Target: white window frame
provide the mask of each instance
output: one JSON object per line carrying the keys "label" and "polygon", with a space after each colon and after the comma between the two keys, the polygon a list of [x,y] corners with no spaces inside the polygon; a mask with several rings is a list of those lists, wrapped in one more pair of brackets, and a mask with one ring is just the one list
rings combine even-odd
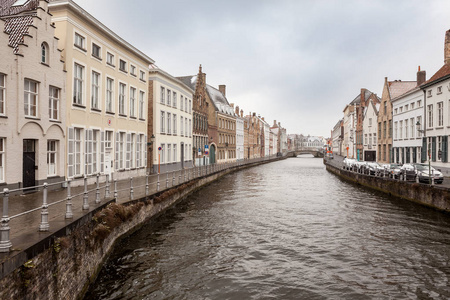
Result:
{"label": "white window frame", "polygon": [[[29,79],[24,79],[24,110],[25,116],[32,117],[37,117],[38,113],[39,91],[39,83],[36,81]],[[31,90],[31,85],[35,85],[35,90]],[[32,109],[34,106],[34,115]]]}
{"label": "white window frame", "polygon": [[182,112],[184,108],[183,107],[183,97],[184,96],[180,95],[180,109]]}
{"label": "white window frame", "polygon": [[75,32],[74,35],[74,46],[83,50],[86,50],[86,40],[85,36],[84,36],[77,32]]}
{"label": "white window frame", "polygon": [[[92,56],[98,59],[101,59],[102,57],[102,51],[101,46],[96,43],[92,42],[92,46],[91,53]],[[97,52],[96,50],[98,50],[98,54]]]}
{"label": "white window frame", "polygon": [[163,144],[165,143],[161,144],[161,150],[160,161],[161,163],[165,163],[165,144]]}
{"label": "white window frame", "polygon": [[73,99],[72,103],[74,104],[83,106],[84,104],[84,96],[83,98],[84,90],[84,80],[85,66],[82,65],[76,62],[74,63],[73,76],[73,95],[72,99]]}
{"label": "white window frame", "polygon": [[6,138],[2,137],[0,137],[0,182],[4,182],[6,181],[5,174],[5,170],[6,152]]}
{"label": "white window frame", "polygon": [[434,128],[433,127],[433,114],[434,116],[433,109],[433,104],[429,104],[427,107],[428,123],[428,129]]}
{"label": "white window frame", "polygon": [[41,45],[41,63],[48,65],[49,63],[49,48],[47,43],[43,42]]}
{"label": "white window frame", "polygon": [[113,140],[114,135],[114,131],[110,130],[105,130],[105,149],[112,149],[113,147],[114,140]]}
{"label": "white window frame", "polygon": [[177,133],[177,114],[173,114],[173,134],[176,135]]}
{"label": "white window frame", "polygon": [[100,171],[101,161],[100,153],[101,154],[100,148],[101,144],[101,131],[98,129],[93,129],[92,132],[92,173],[97,175]]}
{"label": "white window frame", "polygon": [[126,73],[128,72],[127,67],[127,62],[123,59],[119,58],[119,70]]}
{"label": "white window frame", "polygon": [[176,108],[177,108],[177,94],[174,90],[173,92],[173,107]]}
{"label": "white window frame", "polygon": [[138,78],[142,81],[145,81],[145,72],[141,70],[140,71],[140,78]]}
{"label": "white window frame", "polygon": [[130,64],[130,74],[134,76],[136,76],[136,66],[132,64]]}
{"label": "white window frame", "polygon": [[0,74],[0,115],[6,115],[6,75],[1,73]]}
{"label": "white window frame", "polygon": [[117,142],[118,144],[118,149],[115,151],[118,151],[118,160],[119,158],[118,165],[118,169],[120,170],[124,170],[125,168],[125,160],[126,134],[125,132],[119,132],[119,138]]}
{"label": "white window frame", "polygon": [[171,90],[167,89],[167,105],[170,106],[171,104],[171,97],[172,93]]}
{"label": "white window frame", "polygon": [[125,83],[121,82],[119,82],[119,88],[118,97],[119,95],[118,106],[119,104],[118,111],[119,115],[126,115],[126,110],[125,103],[127,86]]}
{"label": "white window frame", "polygon": [[110,52],[107,52],[107,64],[113,67],[115,67],[115,55]]}
{"label": "white window frame", "polygon": [[143,120],[144,118],[144,113],[145,97],[145,92],[143,91],[139,91],[139,119]]}
{"label": "white window frame", "polygon": [[134,87],[130,87],[130,93],[129,98],[130,102],[129,107],[129,113],[130,117],[136,118],[136,93],[137,89]]}
{"label": "white window frame", "polygon": [[170,163],[171,161],[171,153],[172,155],[171,148],[171,144],[169,144],[171,143],[167,144],[167,163]]}
{"label": "white window frame", "polygon": [[106,95],[105,102],[106,100],[105,107],[105,111],[107,112],[114,113],[114,79],[109,77],[107,77],[106,80]]}
{"label": "white window frame", "polygon": [[184,130],[183,126],[184,122],[183,124],[183,116],[180,116],[180,134],[182,137],[184,132],[183,128]]}
{"label": "white window frame", "polygon": [[100,109],[100,95],[101,85],[100,87],[101,81],[101,75],[99,72],[92,70],[91,75],[91,109]]}
{"label": "white window frame", "polygon": [[165,133],[165,113],[166,112],[162,111],[160,113],[160,133]]}
{"label": "white window frame", "polygon": [[177,157],[178,159],[177,154],[177,144],[173,144],[173,162],[177,162]]}
{"label": "white window frame", "polygon": [[73,161],[73,175],[76,176],[81,176],[82,174],[82,170],[83,160],[82,155],[83,135],[84,129],[82,128],[74,128],[74,147],[73,156],[74,154]]}
{"label": "white window frame", "polygon": [[49,119],[52,120],[59,120],[60,115],[59,110],[60,107],[61,89],[58,88],[50,85],[49,90]]}
{"label": "white window frame", "polygon": [[171,117],[172,117],[171,113],[167,112],[167,134],[171,134],[171,125],[172,127],[171,121],[172,123]]}
{"label": "white window frame", "polygon": [[438,122],[437,126],[439,127],[443,127],[444,123],[443,119],[443,109],[444,105],[442,101],[437,103],[437,108]]}
{"label": "white window frame", "polygon": [[165,104],[165,88],[163,87],[161,87],[160,92],[160,102],[161,104]]}

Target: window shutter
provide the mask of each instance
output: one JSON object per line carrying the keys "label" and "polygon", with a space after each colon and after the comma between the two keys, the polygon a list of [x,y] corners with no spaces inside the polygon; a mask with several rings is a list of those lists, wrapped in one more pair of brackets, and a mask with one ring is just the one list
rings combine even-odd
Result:
{"label": "window shutter", "polygon": [[427,142],[426,137],[424,137],[422,138],[421,161],[422,163],[426,162],[427,158]]}
{"label": "window shutter", "polygon": [[141,142],[140,138],[141,136],[142,135],[138,134],[136,136],[136,168],[142,167],[141,166],[141,159],[140,154],[141,154],[140,150],[141,146]]}
{"label": "window shutter", "polygon": [[126,135],[126,168],[129,169],[130,169],[130,165],[131,149],[131,135],[132,134],[128,133]]}
{"label": "window shutter", "polygon": [[105,146],[105,140],[104,142],[105,136],[105,132],[103,131],[101,131],[100,136],[101,134],[100,149],[100,172],[103,173],[104,173],[104,164]]}
{"label": "window shutter", "polygon": [[406,147],[406,158],[405,162],[408,163],[410,163],[410,147]]}
{"label": "window shutter", "polygon": [[442,139],[442,162],[448,162],[448,136],[443,136]]}
{"label": "window shutter", "polygon": [[84,131],[85,135],[84,143],[85,145],[84,150],[84,160],[85,164],[84,173],[85,175],[89,174],[88,171],[88,161],[89,163],[88,156],[88,149],[89,151],[88,144],[89,137],[88,132],[90,130],[86,130]]}
{"label": "window shutter", "polygon": [[432,137],[432,161],[435,162],[436,160],[436,137]]}
{"label": "window shutter", "polygon": [[118,170],[119,170],[119,140],[120,136],[119,132],[116,132],[116,141],[115,145],[116,143],[115,150],[115,169]]}
{"label": "window shutter", "polygon": [[74,129],[73,127],[69,127],[68,130],[68,175],[67,173],[68,178],[72,178],[73,177],[74,167]]}

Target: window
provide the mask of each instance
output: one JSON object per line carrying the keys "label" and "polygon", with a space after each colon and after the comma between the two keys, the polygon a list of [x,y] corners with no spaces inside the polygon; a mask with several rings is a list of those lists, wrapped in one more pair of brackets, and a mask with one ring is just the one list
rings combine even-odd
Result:
{"label": "window", "polygon": [[427,106],[428,108],[428,127],[431,128],[433,127],[433,106],[432,104]]}
{"label": "window", "polygon": [[410,106],[412,111],[415,107],[415,103],[411,103]]}
{"label": "window", "polygon": [[105,148],[107,148],[111,149],[113,144],[112,145],[113,141],[113,132],[111,131],[105,131]]}
{"label": "window", "polygon": [[115,60],[114,55],[109,52],[107,52],[107,64],[113,66],[114,68],[115,64]]}
{"label": "window", "polygon": [[184,96],[180,95],[180,110],[183,111],[183,97]]}
{"label": "window", "polygon": [[403,137],[403,121],[400,121],[399,124],[399,138],[402,139]]}
{"label": "window", "polygon": [[0,182],[4,182],[5,180],[5,167],[6,147],[6,139],[4,138],[0,138]]}
{"label": "window", "polygon": [[130,74],[134,76],[136,76],[136,67],[134,65],[130,65]]}
{"label": "window", "polygon": [[118,140],[118,168],[121,170],[125,168],[124,160],[125,152],[125,132],[120,132],[118,135],[119,139]]}
{"label": "window", "polygon": [[183,136],[183,118],[184,117],[180,116],[180,135]]}
{"label": "window", "polygon": [[442,127],[443,125],[443,102],[439,102],[438,104],[437,102],[437,107],[438,121],[438,125],[436,126]]}
{"label": "window", "polygon": [[410,126],[411,138],[414,138],[414,128],[415,124],[414,122],[414,118],[410,118]]}
{"label": "window", "polygon": [[140,119],[144,119],[144,106],[145,92],[141,91],[140,90],[139,101],[139,117]]}
{"label": "window", "polygon": [[171,91],[169,90],[167,90],[167,105],[169,105],[170,107],[171,103]]}
{"label": "window", "polygon": [[389,120],[389,126],[388,130],[389,128],[389,132],[388,135],[389,133],[389,138],[392,138],[392,130],[393,132],[392,124],[392,120]]}
{"label": "window", "polygon": [[188,134],[188,124],[187,126],[188,122],[187,124],[188,120],[189,119],[185,118],[185,135],[187,138]]}
{"label": "window", "polygon": [[89,175],[93,174],[93,142],[92,144],[93,136],[93,131],[88,129],[86,130],[85,131],[85,159],[84,163],[85,169],[85,175]]}
{"label": "window", "polygon": [[145,81],[145,72],[144,71],[140,71],[140,80]]}
{"label": "window", "polygon": [[107,78],[106,83],[106,105],[105,110],[108,112],[113,112],[113,108],[114,84],[114,80],[110,78]]}
{"label": "window", "polygon": [[161,150],[160,161],[161,163],[165,163],[165,144],[161,144]]}
{"label": "window", "polygon": [[80,64],[75,63],[74,66],[74,77],[73,98],[73,102],[74,104],[83,105],[83,95],[84,75],[83,77],[84,71],[84,66],[78,65]]}
{"label": "window", "polygon": [[6,77],[4,74],[0,74],[0,115],[5,115],[6,111],[5,105],[6,101]]}
{"label": "window", "polygon": [[75,46],[84,50],[85,48],[85,38],[79,34],[77,33],[75,33],[75,37],[74,44]]}
{"label": "window", "polygon": [[100,139],[100,130],[91,130],[92,136],[92,174],[96,174],[100,172],[99,168],[100,164],[100,155],[99,146],[101,142]]}
{"label": "window", "polygon": [[41,63],[49,65],[49,59],[48,57],[49,53],[48,46],[45,42],[41,44]]}
{"label": "window", "polygon": [[135,152],[137,147],[136,146],[136,135],[135,133],[131,133],[129,151],[129,167],[134,169],[135,167],[136,169],[136,154]]}
{"label": "window", "polygon": [[135,111],[136,93],[136,88],[132,87],[130,89],[130,104],[129,111],[130,117],[136,117]]}
{"label": "window", "polygon": [[406,139],[409,138],[408,131],[408,120],[407,118],[404,122],[405,128],[405,137]]}
{"label": "window", "polygon": [[372,126],[372,118],[369,118],[369,126]]}
{"label": "window", "polygon": [[428,90],[427,92],[427,96],[430,97],[432,97],[432,90]]}
{"label": "window", "polygon": [[[421,116],[417,116],[417,123],[418,121],[421,125],[422,127],[423,125],[421,121]],[[419,139],[422,135],[420,131],[417,132],[417,137],[419,137]]]}
{"label": "window", "polygon": [[409,105],[405,105],[405,111],[408,111],[409,107]]}
{"label": "window", "polygon": [[161,133],[165,133],[165,112],[163,111],[161,111],[160,124],[160,131]]}
{"label": "window", "polygon": [[122,83],[119,83],[119,115],[125,115],[125,95],[126,85]]}
{"label": "window", "polygon": [[173,134],[176,135],[177,133],[177,115],[175,114],[173,114]]}
{"label": "window", "polygon": [[438,86],[440,87],[437,87],[437,94],[441,94],[442,92],[442,86]]}
{"label": "window", "polygon": [[171,134],[171,113],[167,113],[167,133],[170,134]]}
{"label": "window", "polygon": [[161,104],[165,104],[165,88],[163,87],[161,87],[161,95],[160,93],[161,100],[160,98]]}
{"label": "window", "polygon": [[101,47],[98,45],[94,43],[92,45],[92,56],[93,56],[100,59],[101,57]]}
{"label": "window", "polygon": [[177,144],[173,144],[173,162],[176,162],[177,160]]}
{"label": "window", "polygon": [[387,114],[387,101],[384,101],[383,105],[384,103],[384,114]]}
{"label": "window", "polygon": [[119,62],[119,70],[125,72],[127,72],[127,64],[124,60],[120,59]]}
{"label": "window", "polygon": [[74,128],[74,176],[80,176],[81,174],[82,156],[81,152],[82,146],[82,135],[83,129],[79,128]]}
{"label": "window", "polygon": [[190,138],[192,136],[191,123],[191,119],[189,119],[189,126],[188,130],[189,136]]}
{"label": "window", "polygon": [[171,144],[167,144],[167,163],[170,163],[171,159]]}
{"label": "window", "polygon": [[403,106],[399,108],[400,113],[404,112],[403,111]]}
{"label": "window", "polygon": [[395,122],[394,125],[394,138],[397,139],[398,137],[398,122]]}
{"label": "window", "polygon": [[26,79],[25,78],[24,85],[24,110],[25,116],[28,116],[37,117],[38,94],[38,84],[37,82]]}
{"label": "window", "polygon": [[50,86],[49,91],[49,118],[52,120],[58,120],[59,118],[59,111],[60,93],[60,89]]}
{"label": "window", "polygon": [[420,107],[421,107],[421,100],[418,100],[417,102],[417,106]]}
{"label": "window", "polygon": [[192,113],[192,103],[190,98],[189,101],[189,113]]}
{"label": "window", "polygon": [[394,109],[394,115],[397,115],[398,113],[398,109],[396,109],[398,108]]}
{"label": "window", "polygon": [[99,101],[100,81],[100,74],[94,71],[92,71],[92,75],[91,80],[92,80],[91,97],[91,108],[95,109],[99,109]]}
{"label": "window", "polygon": [[173,107],[175,107],[176,109],[177,105],[177,93],[175,92],[173,92]]}
{"label": "window", "polygon": [[386,138],[386,125],[387,125],[385,120],[383,123],[383,138]]}
{"label": "window", "polygon": [[187,101],[188,100],[185,96],[185,111],[188,112],[188,108]]}

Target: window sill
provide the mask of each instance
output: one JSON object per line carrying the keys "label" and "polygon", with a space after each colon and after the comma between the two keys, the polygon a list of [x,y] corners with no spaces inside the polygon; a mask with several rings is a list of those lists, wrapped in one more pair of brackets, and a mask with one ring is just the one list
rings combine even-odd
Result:
{"label": "window sill", "polygon": [[48,120],[53,123],[57,123],[61,124],[62,122],[59,120],[50,120],[52,119]]}
{"label": "window sill", "polygon": [[41,65],[43,65],[47,67],[50,67],[47,63],[41,62]]}
{"label": "window sill", "polygon": [[442,126],[438,127],[434,128],[436,129],[444,129],[444,127]]}
{"label": "window sill", "polygon": [[109,115],[114,115],[115,117],[115,113],[114,112],[106,111],[105,113]]}
{"label": "window sill", "polygon": [[75,44],[74,45],[75,48],[84,52],[87,53],[87,50],[83,48],[82,48],[79,46]]}
{"label": "window sill", "polygon": [[8,119],[8,116],[4,115],[0,115],[0,118]]}
{"label": "window sill", "polygon": [[91,111],[96,112],[101,112],[101,110],[96,108],[91,108]]}
{"label": "window sill", "polygon": [[85,106],[80,104],[74,103],[72,103],[73,108],[74,107],[81,108],[85,109],[87,107]]}
{"label": "window sill", "polygon": [[130,116],[130,119],[132,119],[136,120],[137,118],[134,116]]}
{"label": "window sill", "polygon": [[128,72],[127,71],[123,69],[119,69],[119,71],[123,73],[128,74]]}
{"label": "window sill", "polygon": [[145,119],[139,118],[140,121],[147,121]]}
{"label": "window sill", "polygon": [[115,68],[115,65],[108,62],[107,61],[107,66],[114,68]]}
{"label": "window sill", "polygon": [[99,61],[102,61],[102,58],[93,54],[92,53],[92,57]]}
{"label": "window sill", "polygon": [[121,117],[125,117],[126,119],[127,115],[123,114],[120,114],[119,112],[118,116]]}
{"label": "window sill", "polygon": [[146,82],[144,79],[140,78],[140,82],[141,80],[143,83],[147,83]]}
{"label": "window sill", "polygon": [[40,122],[41,119],[37,117],[29,116],[25,116],[25,119],[35,120],[39,120]]}
{"label": "window sill", "polygon": [[55,174],[51,175],[47,175],[47,178],[49,179],[53,178],[57,178],[60,177],[59,175]]}

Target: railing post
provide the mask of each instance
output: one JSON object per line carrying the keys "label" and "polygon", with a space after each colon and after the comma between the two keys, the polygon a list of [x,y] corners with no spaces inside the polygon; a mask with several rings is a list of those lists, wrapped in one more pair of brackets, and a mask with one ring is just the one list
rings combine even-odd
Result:
{"label": "railing post", "polygon": [[39,231],[47,231],[49,230],[48,215],[48,206],[47,202],[48,190],[48,184],[46,183],[44,183],[43,188],[43,203],[41,213],[41,222],[39,226]]}
{"label": "railing post", "polygon": [[100,198],[100,194],[99,179],[100,174],[98,173],[97,172],[96,181],[96,198],[95,203],[97,203],[97,204],[101,202]]}
{"label": "railing post", "polygon": [[434,186],[435,185],[434,174],[434,170],[432,170],[431,173],[431,185]]}
{"label": "railing post", "polygon": [[157,191],[161,190],[160,189],[160,175],[158,172],[157,179]]}
{"label": "railing post", "polygon": [[83,204],[82,208],[83,210],[87,210],[89,209],[88,196],[87,178],[87,177],[88,176],[84,175],[84,187]]}
{"label": "railing post", "polygon": [[180,173],[178,179],[178,184],[181,184],[181,176],[182,170],[180,170]]}
{"label": "railing post", "polygon": [[110,185],[109,174],[106,174],[106,183],[105,194],[105,198],[109,198],[110,196]]}
{"label": "railing post", "polygon": [[166,188],[168,188],[168,170],[166,173]]}
{"label": "railing post", "polygon": [[419,183],[419,178],[418,174],[416,174],[416,178],[414,179],[416,179],[416,183]]}
{"label": "railing post", "polygon": [[9,238],[10,234],[10,230],[9,223],[10,220],[8,216],[9,193],[9,189],[4,187],[3,192],[3,211],[0,228],[0,253],[4,253],[9,252],[12,245]]}
{"label": "railing post", "polygon": [[173,171],[172,176],[172,188],[175,184],[175,171]]}
{"label": "railing post", "polygon": [[146,173],[146,179],[145,194],[148,195],[149,193],[149,175],[150,174]]}
{"label": "railing post", "polygon": [[117,179],[114,179],[114,197],[116,203],[118,199],[117,181]]}
{"label": "railing post", "polygon": [[134,200],[134,196],[133,181],[133,177],[130,177],[130,200]]}
{"label": "railing post", "polygon": [[66,211],[65,218],[68,219],[69,219],[73,218],[72,205],[71,187],[71,181],[69,178],[67,181],[67,194]]}

